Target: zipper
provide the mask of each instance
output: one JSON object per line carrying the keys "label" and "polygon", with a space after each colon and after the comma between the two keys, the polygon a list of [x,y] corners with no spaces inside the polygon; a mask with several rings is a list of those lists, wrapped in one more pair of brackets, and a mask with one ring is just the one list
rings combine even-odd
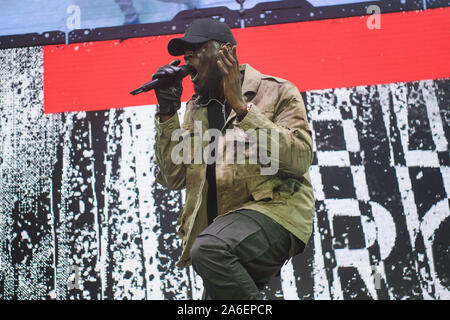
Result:
{"label": "zipper", "polygon": [[224,122],[224,126],[226,122],[226,113],[225,109],[226,99],[224,104],[222,104],[222,111]]}

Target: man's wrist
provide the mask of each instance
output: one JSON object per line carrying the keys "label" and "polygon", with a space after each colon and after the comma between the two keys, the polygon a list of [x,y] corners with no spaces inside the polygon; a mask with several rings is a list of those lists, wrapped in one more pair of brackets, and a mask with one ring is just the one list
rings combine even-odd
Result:
{"label": "man's wrist", "polygon": [[238,121],[240,121],[246,116],[250,109],[251,105],[248,103],[242,103],[239,108],[235,109],[235,110],[237,117]]}

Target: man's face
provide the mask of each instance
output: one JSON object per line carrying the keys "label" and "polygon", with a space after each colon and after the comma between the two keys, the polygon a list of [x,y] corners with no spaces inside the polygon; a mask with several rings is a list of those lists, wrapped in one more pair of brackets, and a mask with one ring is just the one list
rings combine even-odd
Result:
{"label": "man's face", "polygon": [[205,96],[216,91],[220,82],[221,76],[217,63],[217,51],[212,41],[207,42],[202,44],[190,45],[185,52],[184,57],[186,63],[194,67],[196,69],[191,74],[191,80],[193,83],[195,92],[201,96]]}

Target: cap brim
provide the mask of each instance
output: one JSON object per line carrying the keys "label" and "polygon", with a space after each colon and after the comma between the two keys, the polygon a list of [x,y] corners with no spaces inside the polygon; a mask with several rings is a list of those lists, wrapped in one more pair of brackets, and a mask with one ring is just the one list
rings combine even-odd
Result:
{"label": "cap brim", "polygon": [[204,37],[198,36],[186,36],[188,37],[175,38],[169,41],[168,46],[168,52],[173,56],[178,56],[183,55],[188,44],[196,44],[206,42],[210,39]]}

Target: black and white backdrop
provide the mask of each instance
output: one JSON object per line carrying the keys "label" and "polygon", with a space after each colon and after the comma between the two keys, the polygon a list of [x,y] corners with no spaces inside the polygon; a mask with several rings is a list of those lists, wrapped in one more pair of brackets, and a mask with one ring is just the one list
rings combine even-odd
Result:
{"label": "black and white backdrop", "polygon": [[[0,299],[199,299],[202,291],[201,279],[190,268],[176,269],[175,264],[180,253],[180,242],[175,233],[176,219],[182,208],[184,193],[165,189],[155,184],[154,141],[154,105],[102,111],[54,114],[43,114],[43,64],[42,47],[0,49]],[[315,161],[310,170],[317,200],[313,234],[306,251],[283,266],[281,278],[275,278],[266,289],[268,299],[450,299],[450,215],[449,205],[450,183],[450,161],[448,143],[450,139],[450,79],[440,79],[402,83],[313,91],[304,94],[310,124],[314,132]]]}

